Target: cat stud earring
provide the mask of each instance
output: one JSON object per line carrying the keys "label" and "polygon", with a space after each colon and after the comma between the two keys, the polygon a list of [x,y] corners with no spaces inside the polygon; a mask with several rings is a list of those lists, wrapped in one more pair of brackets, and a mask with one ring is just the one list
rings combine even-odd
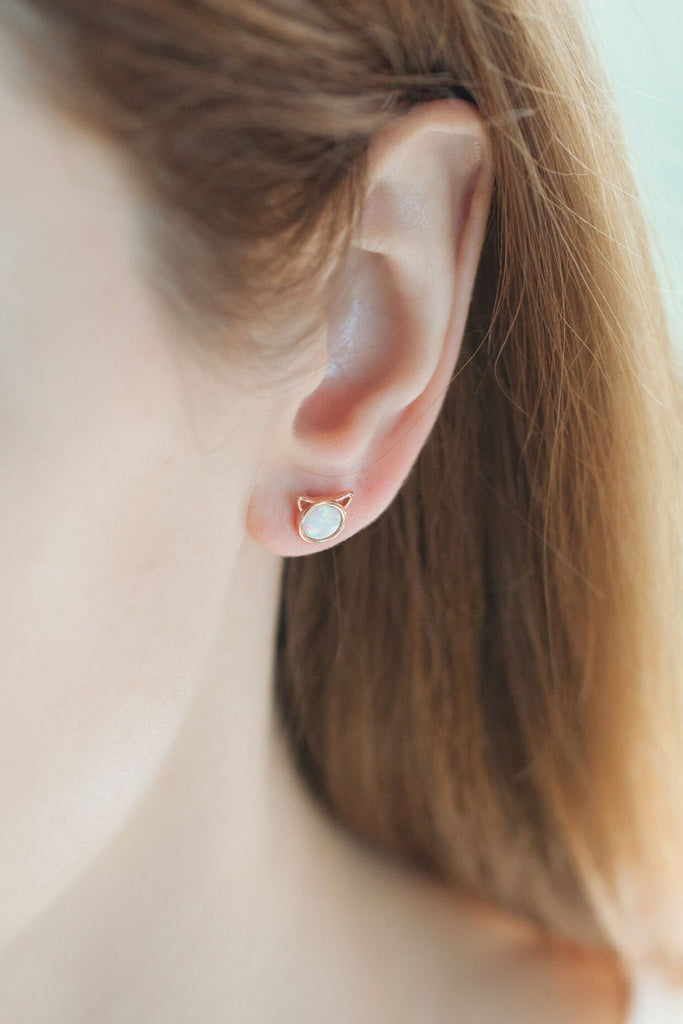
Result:
{"label": "cat stud earring", "polygon": [[329,540],[338,535],[344,527],[346,519],[346,510],[353,496],[353,492],[349,491],[337,497],[317,497],[297,496],[298,520],[298,531],[303,540],[314,543],[318,543]]}

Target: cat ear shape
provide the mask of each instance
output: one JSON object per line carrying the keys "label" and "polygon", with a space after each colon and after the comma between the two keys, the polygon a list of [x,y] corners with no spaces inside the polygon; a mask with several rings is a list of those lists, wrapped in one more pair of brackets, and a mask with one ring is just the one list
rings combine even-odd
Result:
{"label": "cat ear shape", "polygon": [[343,508],[347,508],[353,496],[353,492],[346,492],[338,497],[318,497],[314,498],[306,496],[298,496],[297,501],[297,506],[299,511],[303,512],[313,505],[322,502],[332,502],[339,505]]}

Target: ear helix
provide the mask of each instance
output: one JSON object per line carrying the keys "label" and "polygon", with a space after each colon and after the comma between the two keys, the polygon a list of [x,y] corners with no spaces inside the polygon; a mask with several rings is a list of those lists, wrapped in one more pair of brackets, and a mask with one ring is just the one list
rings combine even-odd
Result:
{"label": "ear helix", "polygon": [[349,491],[337,497],[321,497],[297,496],[298,517],[297,522],[298,531],[303,540],[313,543],[318,543],[330,540],[335,537],[343,530],[346,520],[346,511],[353,497],[353,492]]}

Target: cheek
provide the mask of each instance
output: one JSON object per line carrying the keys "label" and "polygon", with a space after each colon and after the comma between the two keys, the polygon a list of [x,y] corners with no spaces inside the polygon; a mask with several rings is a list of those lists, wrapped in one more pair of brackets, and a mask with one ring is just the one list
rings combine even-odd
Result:
{"label": "cheek", "polygon": [[[99,403],[88,402],[81,387],[54,388],[49,416],[45,416],[29,381],[24,389],[25,419],[34,414],[30,445],[13,420],[0,448],[0,506],[3,510],[0,550],[0,801],[4,823],[0,851],[0,937],[23,923],[16,915],[30,914],[55,897],[109,839],[148,786],[174,738],[205,660],[220,602],[219,585],[201,587],[214,566],[230,557],[229,537],[218,556],[203,539],[210,533],[202,517],[216,503],[202,492],[202,478],[193,463],[165,417],[135,415],[112,377]],[[224,564],[216,579],[227,579],[230,569]]]}
{"label": "cheek", "polygon": [[103,316],[96,331],[89,308],[84,310],[78,294],[66,310],[67,288],[51,308],[50,287],[41,291],[39,312],[35,315],[27,300],[25,315],[16,318],[14,335],[4,338],[0,354],[0,495],[4,523],[0,538],[0,600],[4,610],[23,608],[23,623],[34,622],[45,605],[45,629],[80,595],[89,594],[88,618],[92,619],[100,592],[113,598],[124,581],[143,587],[153,579],[165,537],[172,532],[180,513],[175,486],[182,478],[183,468],[177,465],[176,430],[181,400],[155,328],[143,331],[135,317]]}
{"label": "cheek", "polygon": [[201,499],[197,465],[181,429],[184,395],[160,326],[142,291],[132,238],[132,211],[107,152],[2,90],[0,94],[0,226],[0,744],[0,801],[4,834],[0,849],[0,946],[8,934],[55,895],[106,840],[145,787],[173,737],[204,654],[195,601],[177,585],[186,575],[190,547],[178,544]]}
{"label": "cheek", "polygon": [[213,393],[203,378],[190,387],[192,360],[181,359],[145,289],[138,264],[135,211],[109,150],[0,88],[0,227],[0,751],[0,805],[3,827],[0,851],[0,943],[58,893],[107,841],[148,785],[173,739],[207,661],[225,597],[225,585],[241,536],[239,499],[249,484],[249,441],[230,437],[242,420],[223,388]]}
{"label": "cheek", "polygon": [[97,418],[94,406],[56,379],[46,414],[40,389],[29,379],[22,390],[22,415],[5,422],[0,449],[0,506],[3,510],[0,544],[0,802],[5,822],[0,860],[0,899],[7,928],[20,923],[11,914],[28,912],[27,888],[38,902],[49,899],[94,847],[103,842],[145,785],[173,735],[188,694],[187,683],[201,655],[198,646],[186,643],[180,656],[170,657],[172,633],[187,637],[191,625],[174,594],[182,558],[174,539],[188,513],[178,500],[180,467],[175,467],[161,445],[158,428],[147,433],[106,414],[106,403]]}
{"label": "cheek", "polygon": [[[8,87],[0,95],[0,127],[7,145],[0,167],[0,495],[4,522],[0,540],[0,601],[23,637],[29,624],[41,634],[40,650],[48,649],[50,635],[60,636],[59,621],[72,616],[71,631],[64,620],[61,637],[78,635],[78,615],[90,622],[97,618],[99,600],[133,599],[131,589],[149,590],[159,572],[164,536],[171,533],[180,512],[174,499],[174,454],[184,398],[159,319],[143,289],[136,240],[136,212],[128,186],[108,146]],[[144,514],[159,504],[159,516]]]}

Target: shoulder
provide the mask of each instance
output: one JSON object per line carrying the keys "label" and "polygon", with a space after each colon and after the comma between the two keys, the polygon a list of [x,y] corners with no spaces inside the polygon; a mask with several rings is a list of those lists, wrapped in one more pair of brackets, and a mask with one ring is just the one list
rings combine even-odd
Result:
{"label": "shoulder", "polygon": [[516,949],[513,954],[515,976],[511,986],[514,990],[515,1003],[520,1007],[520,1020],[541,1020],[554,1024],[628,1024],[631,993],[630,982],[614,956],[567,946],[550,950],[540,947]]}
{"label": "shoulder", "polygon": [[[334,931],[345,937],[344,948],[355,950],[341,981],[345,1004],[354,1008],[341,1017],[399,1024],[439,1024],[466,1021],[470,1024],[526,1024],[628,1024],[630,986],[614,957],[555,942],[549,946],[536,927],[521,918],[499,910],[474,897],[452,889],[382,858],[372,858],[362,871],[348,871]],[[358,882],[349,889],[349,877]]]}
{"label": "shoulder", "polygon": [[[393,1020],[453,1022],[467,1020],[469,1024],[529,1024],[537,1021],[546,1024],[629,1024],[630,983],[615,957],[556,942],[551,947],[539,935],[538,930],[523,919],[501,912],[465,895],[455,895],[430,885],[419,888],[410,925],[396,930],[395,935],[406,936],[405,960],[399,973],[404,977],[410,976],[409,964],[417,955],[423,966],[418,975],[427,985],[418,984],[416,992],[403,991],[402,999],[403,1015],[394,1015]],[[417,1016],[412,1013],[413,994],[422,1010]]]}
{"label": "shoulder", "polygon": [[645,968],[637,972],[632,979],[630,1011],[623,1024],[683,1024],[683,984],[675,985],[659,974],[650,969]]}
{"label": "shoulder", "polygon": [[546,1024],[630,1024],[631,983],[614,954],[590,950],[568,943],[556,941],[550,946],[529,923],[487,908],[479,912],[466,911],[466,919],[476,934],[481,954],[478,960],[479,975],[477,985],[479,991],[487,993],[483,1008],[482,1022],[505,1020],[506,1024],[527,1024],[531,1021],[542,1021]]}

